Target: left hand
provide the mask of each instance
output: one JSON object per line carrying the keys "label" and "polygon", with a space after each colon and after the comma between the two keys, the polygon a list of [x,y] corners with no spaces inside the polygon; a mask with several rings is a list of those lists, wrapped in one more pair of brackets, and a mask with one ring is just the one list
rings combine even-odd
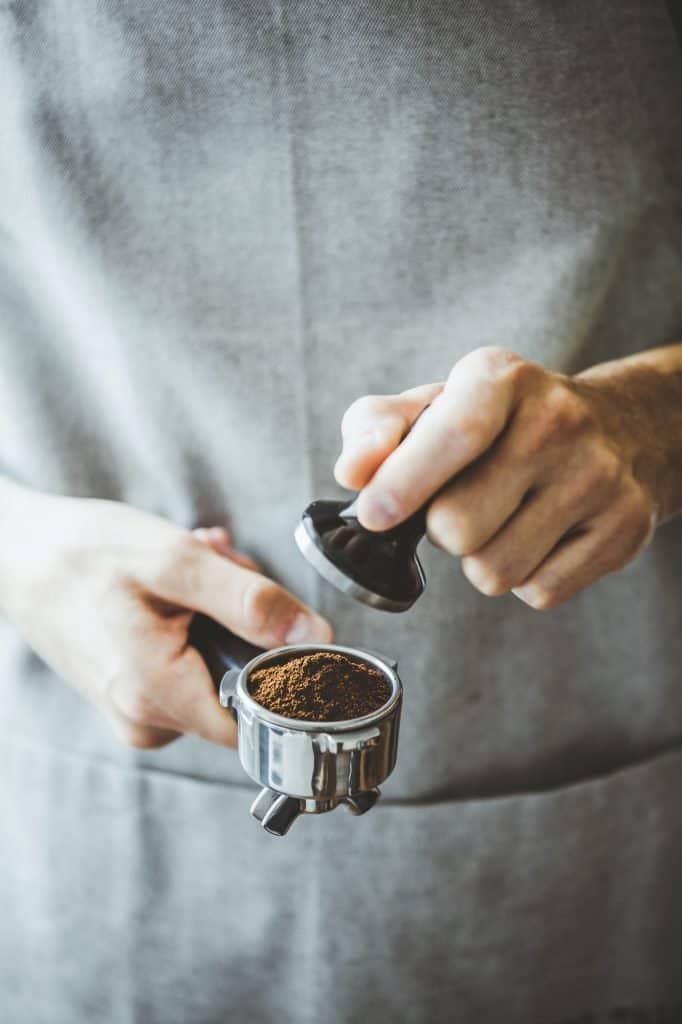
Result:
{"label": "left hand", "polygon": [[[479,348],[457,362],[445,384],[427,385],[395,396],[365,397],[352,404],[343,421],[344,448],[334,472],[341,485],[361,491],[359,521],[371,530],[392,528],[431,499],[427,517],[428,536],[436,545],[461,558],[464,574],[483,594],[495,596],[511,591],[535,609],[553,608],[606,574],[622,568],[640,552],[652,535],[660,512],[656,483],[661,443],[645,410],[628,391],[629,372],[619,379],[616,362],[574,378],[551,372],[500,348]],[[430,408],[410,430],[425,406]]]}

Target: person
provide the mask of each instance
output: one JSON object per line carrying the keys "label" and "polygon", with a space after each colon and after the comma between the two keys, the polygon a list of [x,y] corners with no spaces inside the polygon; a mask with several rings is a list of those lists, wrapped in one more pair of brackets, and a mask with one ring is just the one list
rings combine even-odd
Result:
{"label": "person", "polygon": [[[0,9],[3,128],[1,171],[0,575],[3,871],[0,877],[0,1011],[7,1024],[355,1020],[543,1024],[681,1020],[682,657],[682,379],[682,56],[664,3],[602,4],[383,2],[91,3],[74,8],[20,1]],[[270,838],[248,816],[255,789],[238,765],[233,724],[187,631],[199,611],[260,646],[336,638],[396,657],[405,689],[399,761],[375,809],[358,820],[339,810],[299,819],[286,839]],[[308,501],[361,489],[360,518],[369,529],[385,529],[428,501],[427,591],[410,612],[393,616],[354,603],[320,580],[295,550],[292,531]]]}

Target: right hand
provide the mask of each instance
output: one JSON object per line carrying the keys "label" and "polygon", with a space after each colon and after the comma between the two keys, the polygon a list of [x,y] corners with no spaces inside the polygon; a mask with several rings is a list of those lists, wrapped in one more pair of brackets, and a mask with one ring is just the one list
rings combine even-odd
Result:
{"label": "right hand", "polygon": [[291,643],[331,641],[331,625],[278,585],[258,573],[250,560],[232,550],[227,532],[219,528],[192,533],[168,521],[116,502],[58,497],[31,491],[3,481],[0,496],[0,605],[45,662],[99,708],[125,743],[138,748],[162,747],[183,733],[192,733],[221,745],[235,745],[234,721],[219,705],[213,681],[199,652],[188,644],[188,631],[194,612],[202,612],[248,641],[265,648]]}

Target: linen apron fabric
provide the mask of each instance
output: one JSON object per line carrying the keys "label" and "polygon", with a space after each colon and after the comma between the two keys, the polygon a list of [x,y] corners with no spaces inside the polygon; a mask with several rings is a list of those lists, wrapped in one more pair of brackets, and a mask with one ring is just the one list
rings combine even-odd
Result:
{"label": "linen apron fabric", "polygon": [[190,526],[229,522],[239,546],[335,622],[339,639],[396,655],[406,690],[399,762],[376,809],[357,821],[343,811],[301,820],[280,842],[264,834],[247,814],[254,790],[233,753],[187,737],[158,753],[120,747],[105,722],[37,659],[7,622],[0,630],[0,835],[0,1018],[8,1024],[195,1024],[378,1020],[475,1024],[662,1024],[682,1020],[682,522],[665,525],[638,561],[547,616],[534,613],[512,597],[488,600],[469,587],[452,558],[426,551],[428,591],[409,614],[394,617],[354,605],[323,584],[295,551],[292,530],[309,499],[341,493],[331,480],[342,412],[355,397],[443,378],[457,358],[481,344],[500,344],[566,373],[682,336],[682,57],[664,0],[564,4],[547,0],[286,0],[167,0],[0,2],[0,470],[43,491],[119,499]]}

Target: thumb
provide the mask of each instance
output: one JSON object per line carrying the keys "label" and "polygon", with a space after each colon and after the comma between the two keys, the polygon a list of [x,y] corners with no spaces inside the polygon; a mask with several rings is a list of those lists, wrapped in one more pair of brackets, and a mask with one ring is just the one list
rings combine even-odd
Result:
{"label": "thumb", "polygon": [[220,556],[199,540],[187,533],[180,550],[155,583],[154,592],[166,602],[204,613],[244,639],[266,648],[295,643],[328,643],[333,635],[332,627],[327,621],[278,584],[259,573]]}
{"label": "thumb", "polygon": [[236,725],[231,716],[221,707],[216,698],[216,688],[203,660],[195,649],[188,646],[174,664],[170,677],[164,680],[164,699],[168,712],[181,723],[183,731],[195,734],[211,742],[226,746],[236,746]]}
{"label": "thumb", "polygon": [[342,451],[334,468],[334,475],[342,486],[355,490],[363,489],[382,463],[399,445],[425,407],[429,405],[444,387],[441,383],[420,386],[392,396],[365,396],[352,404],[343,417],[341,428],[343,443]]}

